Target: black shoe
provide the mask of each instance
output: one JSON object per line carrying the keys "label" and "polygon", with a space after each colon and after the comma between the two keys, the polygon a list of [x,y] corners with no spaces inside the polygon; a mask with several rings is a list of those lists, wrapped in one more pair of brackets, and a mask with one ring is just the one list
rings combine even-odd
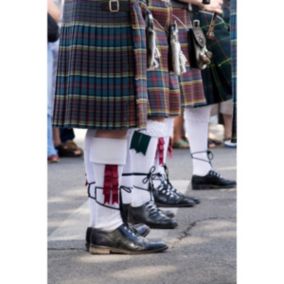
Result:
{"label": "black shoe", "polygon": [[[144,224],[128,224],[129,228],[137,235],[139,236],[146,237],[150,232],[150,227]],[[86,250],[89,251],[90,244],[91,234],[94,229],[95,228],[89,227],[88,227],[86,231],[85,244]]]}
{"label": "black shoe", "polygon": [[156,205],[153,201],[150,201],[146,203],[139,207],[129,207],[128,214],[128,219],[130,223],[143,223],[147,225],[151,228],[164,229],[172,229],[176,227],[178,225],[175,219],[171,218],[170,218],[163,213]]}
{"label": "black shoe", "polygon": [[178,190],[174,188],[171,184],[170,182],[170,184],[171,188],[169,189],[185,199],[188,199],[192,201],[196,204],[200,204],[201,200],[200,202],[200,199],[197,198],[192,196],[184,195],[183,193],[176,191]]}
{"label": "black shoe", "polygon": [[155,189],[153,193],[156,205],[160,207],[193,207],[195,204],[196,203],[192,200],[176,193],[176,192],[168,190],[169,189],[165,188],[161,190],[159,190]]}
{"label": "black shoe", "polygon": [[169,176],[169,172],[168,168],[166,164],[163,165],[163,166],[165,173],[165,181],[167,184],[170,191],[174,191],[175,192],[182,197],[185,198],[192,200],[195,204],[200,204],[200,199],[196,198],[196,197],[184,195],[184,194],[180,192],[175,188],[174,187],[170,181]]}
{"label": "black shoe", "polygon": [[145,237],[150,233],[150,229],[147,225],[140,223],[136,224],[132,224],[128,222],[128,212],[130,205],[128,204],[121,204],[121,211],[120,209],[122,219],[125,224],[128,224],[129,228],[132,230],[138,235]]}
{"label": "black shoe", "polygon": [[175,216],[175,214],[169,210],[162,210],[158,208],[163,214],[170,218],[174,218]]}
{"label": "black shoe", "polygon": [[[153,194],[155,201],[156,205],[160,207],[192,207],[196,204],[195,201],[190,198],[188,198],[182,194],[177,192],[173,187],[168,178],[169,177],[163,177],[165,176],[160,173],[156,173],[154,179],[159,180],[160,184],[157,188],[153,188]],[[166,167],[165,169],[166,173],[167,173]]]}
{"label": "black shoe", "polygon": [[196,198],[196,197],[184,195],[183,193],[176,191],[177,190],[173,188],[174,193],[175,192],[177,192],[175,193],[179,195],[185,199],[187,199],[192,201],[197,205],[198,203],[199,205],[201,201],[199,200],[201,199]]}
{"label": "black shoe", "polygon": [[221,175],[216,172],[212,170],[210,170],[208,174],[205,176],[201,176],[193,175],[192,178],[191,183],[193,191],[194,190],[202,190],[213,189],[232,188],[236,187],[236,181],[224,179]]}
{"label": "black shoe", "polygon": [[89,252],[92,254],[108,254],[112,253],[129,254],[145,254],[150,253],[161,252],[167,249],[169,247],[162,241],[150,241],[140,236],[138,236],[127,226],[123,224],[115,230],[111,232],[106,232],[97,229],[93,229],[91,234]]}
{"label": "black shoe", "polygon": [[[124,223],[128,223],[130,226],[134,226],[134,225],[130,224],[128,221],[128,212],[130,205],[131,204],[123,204],[121,208],[122,216]],[[174,218],[175,216],[175,214],[169,210],[162,210],[158,208],[159,212],[160,211],[165,215],[170,218]],[[135,228],[137,225],[142,225],[147,226],[144,224],[136,224],[135,223]],[[138,234],[139,234],[145,237],[147,235],[142,234],[138,232]],[[140,230],[138,231],[141,231],[141,227]]]}

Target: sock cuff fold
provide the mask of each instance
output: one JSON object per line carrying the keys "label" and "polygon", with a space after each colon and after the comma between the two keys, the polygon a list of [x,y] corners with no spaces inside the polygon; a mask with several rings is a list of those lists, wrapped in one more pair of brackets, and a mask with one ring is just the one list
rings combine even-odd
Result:
{"label": "sock cuff fold", "polygon": [[92,143],[90,151],[90,161],[97,164],[119,165],[123,165],[126,163],[127,151],[127,140],[125,139],[119,139],[105,138],[95,137],[92,142]]}

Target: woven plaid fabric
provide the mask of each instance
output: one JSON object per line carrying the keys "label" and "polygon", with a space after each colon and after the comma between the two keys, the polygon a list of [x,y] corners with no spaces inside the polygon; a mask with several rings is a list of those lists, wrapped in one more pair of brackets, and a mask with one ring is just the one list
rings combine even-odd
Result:
{"label": "woven plaid fabric", "polygon": [[169,27],[172,22],[172,8],[169,1],[155,0],[147,0],[148,9],[152,12],[154,19],[154,27],[157,37],[157,45],[160,51],[161,55],[159,62],[160,64],[158,69],[154,70],[148,70],[147,76],[149,107],[148,114],[149,118],[158,118],[163,117],[176,116],[181,113],[181,101],[178,78],[173,72],[169,72],[170,65],[169,62],[169,48],[168,35]]}
{"label": "woven plaid fabric", "polygon": [[237,13],[236,0],[230,0],[230,6],[231,10],[230,17],[230,27],[231,45],[231,49],[232,71],[232,92],[234,105],[233,122],[232,137],[232,141],[237,142],[237,28],[236,30],[237,22]]}
{"label": "woven plaid fabric", "polygon": [[[201,106],[206,104],[206,100],[204,90],[201,73],[199,69],[194,68],[190,68],[188,64],[186,73],[182,74],[179,78],[181,94],[182,104],[185,107],[196,107]],[[189,27],[192,25],[188,9],[188,4],[172,0],[173,12],[173,17],[174,21],[178,24],[179,32],[179,40],[181,44],[183,52],[189,61],[188,31]]]}
{"label": "woven plaid fabric", "polygon": [[230,6],[231,10],[230,17],[230,26],[231,46],[231,50],[232,70],[232,93],[234,101],[236,101],[236,93],[237,73],[237,32],[236,28],[237,22],[236,0],[230,0]]}
{"label": "woven plaid fabric", "polygon": [[[207,39],[207,47],[213,54],[212,62],[208,68],[202,71],[202,75],[207,104],[214,104],[231,99],[232,97],[231,74],[230,42],[230,34],[227,25],[222,18],[218,16],[216,20],[215,30],[215,39]],[[205,34],[207,33],[209,25],[211,21],[212,17],[212,13],[201,11],[194,10],[193,17],[199,19],[202,28]]]}
{"label": "woven plaid fabric", "polygon": [[121,129],[134,127],[145,128],[147,119],[147,85],[145,24],[139,4],[134,0],[120,0],[121,8],[119,12],[111,13],[108,9],[108,1],[88,0],[81,1],[77,0],[65,0],[59,57],[54,113],[54,126],[61,127],[108,129]]}

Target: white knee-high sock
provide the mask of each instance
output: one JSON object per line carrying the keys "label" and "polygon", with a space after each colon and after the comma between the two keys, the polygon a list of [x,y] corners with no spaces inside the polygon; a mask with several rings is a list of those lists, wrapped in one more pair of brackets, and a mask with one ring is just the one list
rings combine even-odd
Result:
{"label": "white knee-high sock", "polygon": [[[133,181],[133,176],[131,175],[122,175],[121,180],[121,185],[122,203],[125,204],[131,204],[132,199]],[[132,172],[133,158],[133,152],[131,152],[135,150],[130,150],[131,141],[134,131],[135,130],[128,130],[127,139],[127,158],[126,163],[123,168],[123,173],[130,173]]]}
{"label": "white knee-high sock", "polygon": [[184,117],[186,133],[188,139],[190,144],[190,150],[192,155],[193,169],[193,175],[205,176],[212,168],[212,167],[208,159],[207,151],[208,149],[208,126],[210,115],[211,110],[211,106],[204,106],[206,107],[192,108],[186,108],[184,111]]}
{"label": "white knee-high sock", "polygon": [[90,226],[106,231],[110,231],[114,230],[122,224],[122,220],[119,208],[119,189],[123,167],[125,163],[126,159],[127,142],[126,139],[115,139],[94,137],[88,133],[86,134],[85,149],[85,161],[88,184],[89,204],[91,216]]}
{"label": "white knee-high sock", "polygon": [[[138,152],[134,149],[129,148],[128,153],[127,164],[123,172],[123,180],[122,185],[128,185],[132,184],[131,201],[131,207],[137,207],[141,206],[152,199],[151,194],[148,190],[149,182],[147,179],[147,175],[150,171],[154,164],[157,148],[158,137],[160,137],[164,131],[165,127],[163,122],[149,120],[147,123],[147,130],[138,132],[149,137],[150,139],[147,149],[145,154]],[[129,145],[130,145],[134,134],[134,131],[129,137]]]}
{"label": "white knee-high sock", "polygon": [[168,151],[170,139],[172,137],[174,128],[174,117],[170,117],[170,118],[165,119],[166,127],[164,139],[165,143],[164,152],[164,164],[166,164],[168,155]]}
{"label": "white knee-high sock", "polygon": [[[96,131],[92,129],[88,129],[85,136],[84,145],[84,161],[87,184],[90,184],[95,182],[94,170],[93,165],[90,160],[90,153],[92,145],[93,140],[95,136]],[[95,202],[93,199],[89,198],[88,197],[88,201],[90,213],[90,218],[89,225],[90,227],[94,227],[95,219],[94,221],[95,211]]]}
{"label": "white knee-high sock", "polygon": [[86,132],[84,143],[84,159],[85,171],[88,184],[89,183],[94,182],[95,180],[93,168],[93,165],[90,161],[90,153],[93,141],[96,131],[93,129],[88,129]]}
{"label": "white knee-high sock", "polygon": [[[156,156],[155,159],[155,169],[156,167],[155,173],[159,173],[163,176],[165,175],[165,171],[163,165],[165,165],[167,160],[169,143],[170,141],[170,137],[172,136],[173,132],[174,122],[174,118],[172,117],[168,118],[166,118],[164,124],[165,122],[165,130],[162,137],[164,141],[163,157],[163,161],[161,165],[159,157]],[[153,182],[156,189],[159,186],[161,181],[159,179],[155,179]]]}

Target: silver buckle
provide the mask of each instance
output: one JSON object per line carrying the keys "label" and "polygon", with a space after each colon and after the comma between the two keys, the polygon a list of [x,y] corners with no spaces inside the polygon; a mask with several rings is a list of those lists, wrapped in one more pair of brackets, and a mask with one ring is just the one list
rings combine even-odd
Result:
{"label": "silver buckle", "polygon": [[115,12],[119,12],[120,7],[119,0],[109,0],[109,11],[113,13]]}

